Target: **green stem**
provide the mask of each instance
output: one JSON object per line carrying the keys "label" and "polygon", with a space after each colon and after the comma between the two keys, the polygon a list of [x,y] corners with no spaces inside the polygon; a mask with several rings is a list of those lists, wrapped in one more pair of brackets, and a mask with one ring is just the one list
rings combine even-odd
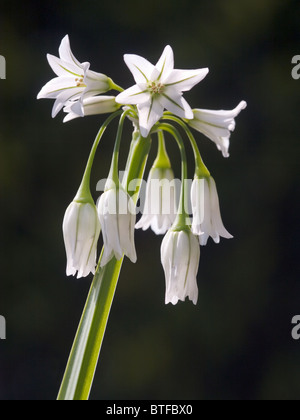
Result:
{"label": "green stem", "polygon": [[113,181],[116,187],[117,186],[118,188],[119,182],[119,171],[118,173],[119,165],[119,153],[124,123],[125,119],[129,113],[130,111],[131,110],[126,110],[128,111],[123,112],[119,121],[119,124],[116,138],[114,148],[112,161],[110,170],[108,178],[108,186],[111,180],[112,181]]}
{"label": "green stem", "polygon": [[167,131],[173,136],[177,143],[180,150],[182,166],[181,169],[182,174],[181,175],[182,180],[181,187],[181,193],[178,210],[177,217],[173,225],[172,230],[181,230],[186,228],[189,217],[186,211],[185,204],[185,200],[186,196],[185,191],[185,187],[186,181],[188,177],[187,160],[185,148],[184,143],[177,129],[170,124],[162,123],[157,127],[161,130]]}
{"label": "green stem", "polygon": [[[118,261],[114,258],[104,267],[100,267],[101,256],[90,290],[69,358],[60,390],[58,396],[58,400],[88,400],[102,345],[108,319],[116,288],[123,260]],[[151,142],[150,138],[143,138],[137,135],[133,138],[129,159],[127,166],[128,171],[124,183],[125,186],[129,185],[131,180],[143,177]],[[134,198],[135,203],[138,197]]]}
{"label": "green stem", "polygon": [[75,197],[74,201],[80,202],[82,203],[86,202],[90,202],[92,198],[90,191],[90,179],[91,171],[93,164],[96,152],[101,139],[106,129],[111,122],[118,116],[123,112],[121,111],[117,111],[108,117],[101,127],[96,137],[90,153],[86,167],[84,173],[79,189]]}
{"label": "green stem", "polygon": [[158,168],[169,169],[171,168],[171,164],[166,148],[164,135],[163,131],[159,131],[158,134],[158,154],[156,159],[153,165],[153,167]]}
{"label": "green stem", "polygon": [[210,177],[210,173],[208,169],[204,163],[201,155],[196,141],[189,127],[179,118],[172,115],[167,112],[164,113],[164,118],[162,119],[174,121],[179,124],[185,131],[189,139],[194,153],[195,161],[195,176],[199,178],[208,177]]}
{"label": "green stem", "polygon": [[118,85],[110,78],[109,77],[109,82],[111,90],[116,90],[120,92],[123,92],[124,90],[123,88]]}

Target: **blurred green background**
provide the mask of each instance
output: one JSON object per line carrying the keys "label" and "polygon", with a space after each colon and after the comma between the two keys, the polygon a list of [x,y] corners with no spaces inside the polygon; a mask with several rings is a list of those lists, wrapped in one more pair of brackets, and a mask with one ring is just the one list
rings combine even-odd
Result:
{"label": "blurred green background", "polygon": [[[232,109],[244,98],[249,106],[237,119],[237,128],[231,139],[230,159],[223,159],[214,144],[199,134],[197,138],[205,161],[217,182],[225,225],[235,238],[217,245],[211,242],[202,251],[198,280],[200,297],[196,308],[189,301],[175,306],[164,306],[164,277],[160,261],[160,238],[149,232],[136,231],[137,265],[125,262],[113,306],[91,397],[95,400],[108,399],[300,399],[300,342],[291,339],[292,317],[300,314],[299,237],[300,81],[291,79],[292,57],[300,53],[300,1],[293,0],[153,0],[149,3],[136,0],[120,1],[27,1],[3,0],[0,12],[0,52],[7,60],[7,80],[0,80],[0,197],[1,201],[0,282],[0,312],[7,320],[7,341],[0,341],[0,399],[55,399],[87,294],[91,279],[67,278],[65,274],[65,255],[61,227],[64,212],[77,190],[90,148],[103,117],[91,117],[62,124],[63,114],[51,120],[52,101],[36,101],[40,88],[54,76],[46,60],[46,53],[57,55],[60,42],[65,34],[69,34],[74,55],[81,61],[91,61],[91,69],[107,74],[124,87],[132,86],[133,79],[122,58],[124,53],[140,54],[155,63],[167,43],[174,48],[176,68],[210,67],[210,72],[206,79],[185,96],[193,107],[216,109]],[[108,175],[115,128],[108,130],[99,150],[93,174],[92,191],[97,200],[96,182]],[[176,174],[180,175],[178,151],[171,153]],[[121,163],[125,162],[130,138],[124,141]],[[147,166],[152,164],[155,154],[155,146]]]}

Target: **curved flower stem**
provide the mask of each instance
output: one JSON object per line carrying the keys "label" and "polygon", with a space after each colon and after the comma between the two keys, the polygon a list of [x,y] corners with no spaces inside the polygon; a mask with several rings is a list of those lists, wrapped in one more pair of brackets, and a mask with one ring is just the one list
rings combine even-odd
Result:
{"label": "curved flower stem", "polygon": [[118,85],[110,78],[109,77],[109,82],[111,90],[115,90],[121,92],[125,91],[124,90],[123,88]]}
{"label": "curved flower stem", "polygon": [[[104,267],[100,267],[102,252],[98,265],[90,290],[74,342],[71,351],[60,390],[58,396],[58,400],[87,400],[89,397],[107,324],[123,260],[118,261],[114,258]],[[144,172],[151,143],[150,137],[143,138],[135,134],[133,139],[127,167],[127,174],[123,185],[126,186],[134,179],[142,178]]]}
{"label": "curved flower stem", "polygon": [[121,111],[117,111],[108,117],[101,127],[96,137],[90,153],[86,167],[84,173],[79,189],[74,200],[78,202],[85,202],[91,200],[90,185],[90,179],[91,171],[93,164],[96,152],[102,137],[106,129],[111,122],[123,112]]}
{"label": "curved flower stem", "polygon": [[173,136],[177,143],[180,150],[181,156],[182,165],[181,170],[182,174],[181,175],[182,179],[180,200],[179,205],[177,216],[172,228],[174,230],[181,230],[186,228],[189,216],[186,212],[185,205],[185,186],[187,178],[188,178],[187,161],[186,153],[184,143],[177,129],[171,125],[166,123],[162,123],[158,125],[158,130],[163,130],[169,132]]}
{"label": "curved flower stem", "polygon": [[184,121],[170,113],[166,112],[165,111],[163,119],[166,120],[170,120],[175,122],[179,124],[185,131],[189,139],[194,153],[196,170],[195,168],[195,176],[199,178],[208,177],[210,177],[210,173],[203,161],[202,157],[199,150],[197,143],[190,129]]}
{"label": "curved flower stem", "polygon": [[132,111],[128,110],[123,112],[120,118],[119,123],[117,134],[115,142],[112,161],[110,170],[108,178],[108,180],[112,180],[117,187],[119,184],[119,171],[118,173],[119,165],[119,153],[124,123],[126,116]]}

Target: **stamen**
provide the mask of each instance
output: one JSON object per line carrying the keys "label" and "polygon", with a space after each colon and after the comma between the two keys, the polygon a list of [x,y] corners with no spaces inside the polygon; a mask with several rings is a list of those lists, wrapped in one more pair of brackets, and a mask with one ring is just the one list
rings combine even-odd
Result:
{"label": "stamen", "polygon": [[148,83],[148,88],[152,96],[153,95],[160,94],[162,93],[164,89],[164,85],[160,82],[156,81],[153,81]]}
{"label": "stamen", "polygon": [[83,75],[79,77],[81,78],[76,78],[75,81],[77,87],[86,87],[86,85],[84,83],[84,76]]}

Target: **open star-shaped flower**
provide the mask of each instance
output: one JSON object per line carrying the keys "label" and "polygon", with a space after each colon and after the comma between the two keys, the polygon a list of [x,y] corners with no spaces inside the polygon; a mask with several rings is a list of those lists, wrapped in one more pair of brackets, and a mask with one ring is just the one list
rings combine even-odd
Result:
{"label": "open star-shaped flower", "polygon": [[55,117],[62,108],[70,103],[79,102],[81,111],[79,116],[83,116],[84,112],[82,103],[83,99],[104,93],[111,89],[110,80],[106,75],[90,70],[90,62],[81,63],[76,59],[71,50],[68,34],[63,39],[59,48],[59,58],[49,54],[47,56],[49,64],[57,76],[51,80],[42,88],[37,97],[39,99],[46,98],[55,99],[51,117]]}
{"label": "open star-shaped flower", "polygon": [[171,47],[167,46],[164,50],[162,55],[155,66],[141,56],[135,55],[125,55],[124,59],[132,74],[137,84],[121,93],[116,98],[116,102],[126,105],[137,105],[141,135],[147,137],[152,127],[162,116],[165,109],[182,118],[190,119],[194,118],[193,112],[189,105],[183,97],[181,92],[188,91],[195,85],[201,81],[207,75],[209,70],[206,68],[194,70],[180,70],[174,69],[174,55]]}

